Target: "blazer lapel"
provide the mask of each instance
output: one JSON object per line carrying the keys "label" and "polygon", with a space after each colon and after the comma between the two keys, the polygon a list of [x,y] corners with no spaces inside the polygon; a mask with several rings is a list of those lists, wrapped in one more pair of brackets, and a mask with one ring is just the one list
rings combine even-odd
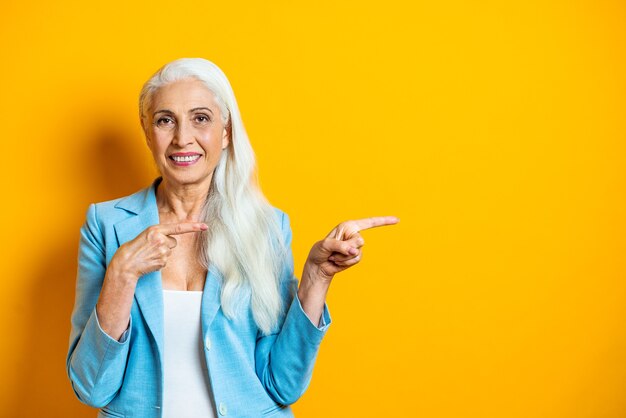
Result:
{"label": "blazer lapel", "polygon": [[[158,209],[156,203],[155,189],[159,179],[152,186],[121,200],[116,206],[129,212],[134,215],[114,225],[119,246],[135,238],[148,227],[159,223]],[[155,271],[141,277],[138,281],[135,292],[135,298],[150,331],[155,339],[161,362],[163,361],[163,349],[164,345],[163,326],[164,321],[163,314],[163,301],[161,271]]]}
{"label": "blazer lapel", "polygon": [[205,336],[209,327],[213,321],[220,307],[221,291],[221,284],[223,277],[219,271],[212,265],[211,265],[208,270],[205,281],[202,299],[201,313],[202,331]]}

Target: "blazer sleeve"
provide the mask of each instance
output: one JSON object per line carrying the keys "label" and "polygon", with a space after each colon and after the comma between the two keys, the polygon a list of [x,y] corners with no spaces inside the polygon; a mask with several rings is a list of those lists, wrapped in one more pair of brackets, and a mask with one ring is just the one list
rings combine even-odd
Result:
{"label": "blazer sleeve", "polygon": [[288,309],[281,327],[274,333],[258,338],[255,352],[256,362],[256,372],[267,392],[277,403],[285,405],[291,404],[298,400],[308,387],[312,374],[313,368],[321,342],[331,321],[327,306],[325,305],[321,322],[323,326],[317,326],[312,323],[303,310],[297,295],[298,280],[294,275],[294,266],[291,248],[292,235],[288,216],[282,212],[281,227],[286,248],[288,252],[281,279],[283,295]]}
{"label": "blazer sleeve", "polygon": [[97,219],[97,206],[93,204],[88,207],[86,220],[80,231],[80,238],[75,303],[71,319],[71,332],[66,365],[68,375],[75,393],[82,402],[94,407],[103,407],[113,399],[121,387],[128,355],[131,325],[120,341],[115,340],[103,331],[98,321],[95,306],[101,290],[106,270],[106,256],[103,235]]}

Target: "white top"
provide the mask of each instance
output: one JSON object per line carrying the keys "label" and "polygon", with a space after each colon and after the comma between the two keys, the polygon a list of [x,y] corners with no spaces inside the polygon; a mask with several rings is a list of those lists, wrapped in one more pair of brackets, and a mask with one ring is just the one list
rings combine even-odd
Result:
{"label": "white top", "polygon": [[210,386],[202,341],[201,321],[200,317],[201,307],[202,291],[185,291],[163,290],[164,314],[164,371],[163,418],[208,418],[215,417],[215,409]]}

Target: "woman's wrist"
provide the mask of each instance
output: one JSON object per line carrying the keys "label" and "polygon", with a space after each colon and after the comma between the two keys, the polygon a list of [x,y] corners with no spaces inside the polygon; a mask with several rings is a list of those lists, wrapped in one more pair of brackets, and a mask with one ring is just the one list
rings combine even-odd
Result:
{"label": "woman's wrist", "polygon": [[304,267],[299,288],[306,292],[321,293],[326,294],[334,276],[328,275],[319,268],[319,266],[311,264],[307,262]]}
{"label": "woman's wrist", "polygon": [[332,280],[332,276],[328,276],[317,267],[306,262],[298,289],[298,298],[305,313],[313,324],[318,324],[321,318],[323,311],[327,293]]}
{"label": "woman's wrist", "polygon": [[135,286],[139,279],[140,275],[132,272],[131,270],[122,265],[114,258],[111,261],[111,262],[107,268],[105,275],[105,279],[108,277],[116,282],[125,286]]}

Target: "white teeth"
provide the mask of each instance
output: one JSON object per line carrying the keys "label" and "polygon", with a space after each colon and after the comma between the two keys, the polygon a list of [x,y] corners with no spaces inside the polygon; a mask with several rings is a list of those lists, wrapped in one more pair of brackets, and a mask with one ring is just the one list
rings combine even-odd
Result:
{"label": "white teeth", "polygon": [[200,156],[201,155],[191,155],[189,156],[173,156],[171,157],[174,161],[179,162],[189,162],[197,160]]}

